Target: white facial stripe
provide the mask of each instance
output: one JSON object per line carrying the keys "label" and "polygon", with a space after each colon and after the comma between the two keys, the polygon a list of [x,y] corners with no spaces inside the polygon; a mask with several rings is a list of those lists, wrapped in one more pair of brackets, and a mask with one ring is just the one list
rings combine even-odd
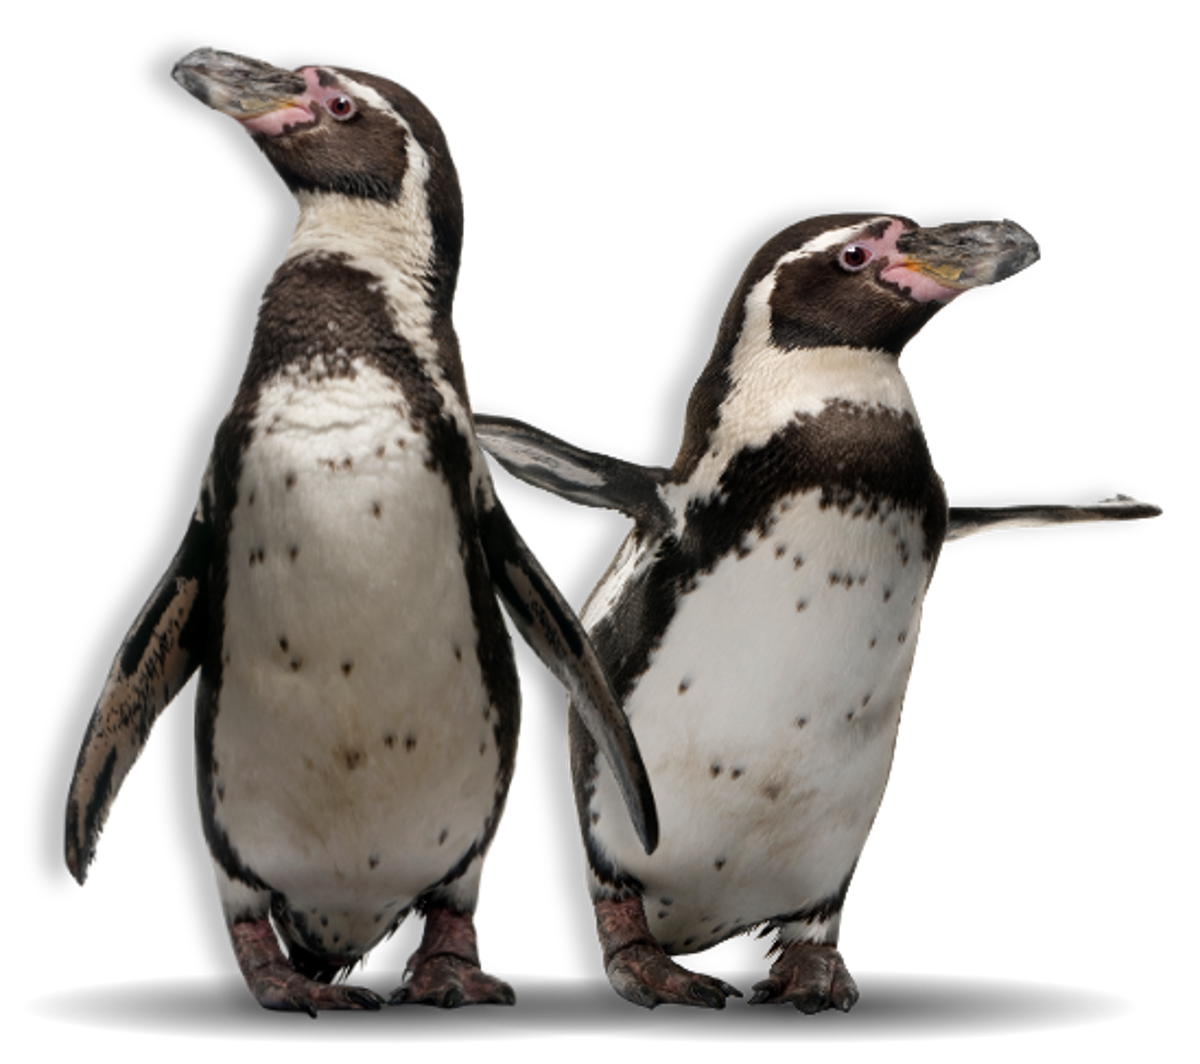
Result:
{"label": "white facial stripe", "polygon": [[329,74],[336,78],[339,83],[350,93],[373,108],[389,116],[411,135],[412,131],[408,123],[379,92],[371,87],[356,81],[348,76],[334,69],[323,68]]}
{"label": "white facial stripe", "polygon": [[788,263],[813,256],[847,241],[877,223],[891,220],[884,216],[879,216],[856,224],[825,232],[809,241],[799,248],[780,257],[774,269],[766,280],[773,284],[774,278],[780,268]]}

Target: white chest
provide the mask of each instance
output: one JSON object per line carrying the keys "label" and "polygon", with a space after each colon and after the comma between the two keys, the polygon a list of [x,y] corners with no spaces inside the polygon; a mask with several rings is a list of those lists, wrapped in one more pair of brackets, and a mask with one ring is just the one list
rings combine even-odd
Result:
{"label": "white chest", "polygon": [[384,897],[405,902],[440,878],[478,835],[493,806],[498,759],[489,702],[476,655],[477,635],[461,558],[457,517],[440,471],[429,469],[426,441],[409,423],[401,390],[381,374],[359,365],[354,378],[283,378],[265,391],[244,459],[230,536],[222,680],[214,737],[218,818],[244,861],[266,882],[299,904],[377,909]]}
{"label": "white chest", "polygon": [[594,829],[598,841],[620,864],[673,903],[662,918],[648,908],[652,931],[677,947],[699,949],[724,936],[711,927],[749,923],[801,909],[835,893],[857,859],[883,795],[929,572],[921,556],[922,529],[908,512],[894,511],[882,518],[852,520],[835,508],[821,510],[818,491],[794,496],[777,507],[769,534],[751,536],[684,595],[659,647],[626,704],[658,801],[663,840],[655,854],[645,857],[620,815],[610,781],[602,771],[593,810],[601,815]]}

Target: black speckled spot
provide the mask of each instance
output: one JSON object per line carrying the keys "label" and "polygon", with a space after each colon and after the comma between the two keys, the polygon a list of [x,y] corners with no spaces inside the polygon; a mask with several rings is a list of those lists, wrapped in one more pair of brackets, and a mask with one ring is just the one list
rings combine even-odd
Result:
{"label": "black speckled spot", "polygon": [[341,670],[344,676],[348,677],[353,669],[355,663],[351,660],[346,660],[341,663]]}
{"label": "black speckled spot", "polygon": [[771,801],[776,801],[782,792],[782,786],[777,783],[767,783],[762,789],[762,793]]}
{"label": "black speckled spot", "polygon": [[416,736],[411,732],[406,735],[404,742],[406,751],[410,752],[416,748],[417,742]]}
{"label": "black speckled spot", "polygon": [[682,695],[688,690],[692,682],[690,678],[685,677],[679,682],[678,689],[678,694]]}
{"label": "black speckled spot", "polygon": [[861,701],[861,707],[864,708],[868,705],[873,694],[869,693],[863,697]]}
{"label": "black speckled spot", "polygon": [[787,550],[786,545],[778,544],[775,549],[775,555],[776,559],[782,558],[786,554]]}
{"label": "black speckled spot", "polygon": [[714,863],[714,867],[718,872],[722,870],[726,863],[726,858],[717,858]]}
{"label": "black speckled spot", "polygon": [[855,710],[851,710],[846,713],[846,721],[852,721],[855,715]]}
{"label": "black speckled spot", "polygon": [[794,569],[800,569],[804,563],[804,558],[798,554],[793,556],[793,563]]}
{"label": "black speckled spot", "polygon": [[715,935],[721,933],[726,925],[722,923],[717,925],[713,927],[710,933]]}
{"label": "black speckled spot", "polygon": [[664,910],[657,911],[657,918],[661,920],[666,918],[668,916],[668,912]]}
{"label": "black speckled spot", "polygon": [[[462,660],[462,652],[461,647],[455,644],[453,650],[456,661],[461,662]],[[485,710],[485,720],[487,715]]]}
{"label": "black speckled spot", "polygon": [[669,906],[673,905],[673,899],[669,897],[664,896],[659,899],[660,904],[665,906]]}
{"label": "black speckled spot", "polygon": [[808,717],[798,717],[795,722],[796,727],[802,729],[807,725],[808,721]]}
{"label": "black speckled spot", "polygon": [[872,637],[869,643],[869,648],[874,649],[877,644],[877,638]]}
{"label": "black speckled spot", "polygon": [[294,562],[297,558],[299,551],[299,545],[294,543],[289,546],[289,559]]}
{"label": "black speckled spot", "polygon": [[342,752],[343,761],[347,769],[351,771],[355,770],[361,763],[363,759],[363,755],[362,751],[355,749],[349,749]]}
{"label": "black speckled spot", "polygon": [[377,501],[372,501],[372,511],[373,515],[376,519],[380,519],[382,514],[382,509],[381,504]]}
{"label": "black speckled spot", "polygon": [[797,601],[796,606],[796,612],[803,612],[807,608],[808,604],[807,600],[802,599]]}
{"label": "black speckled spot", "polygon": [[888,602],[892,595],[892,589],[889,587],[885,587],[883,593],[883,602]]}
{"label": "black speckled spot", "polygon": [[375,854],[369,855],[368,862],[369,868],[373,870],[378,867],[380,860],[379,856]]}
{"label": "black speckled spot", "polygon": [[290,667],[293,672],[298,672],[302,666],[302,660],[298,658],[293,658],[290,662]]}
{"label": "black speckled spot", "polygon": [[376,449],[375,454],[377,458],[383,458],[385,454],[386,450],[386,445],[382,444]]}
{"label": "black speckled spot", "polygon": [[295,472],[288,472],[285,477],[285,488],[290,491],[295,485],[297,481],[297,476]]}
{"label": "black speckled spot", "polygon": [[600,813],[596,811],[592,811],[590,815],[590,820],[593,825],[597,825],[601,818]]}
{"label": "black speckled spot", "polygon": [[253,490],[249,493],[247,501],[248,506],[253,506],[255,501],[255,493]]}
{"label": "black speckled spot", "polygon": [[279,644],[281,651],[286,653],[289,648],[289,643],[285,635],[279,638]]}
{"label": "black speckled spot", "polygon": [[695,941],[695,939],[692,935],[684,939],[683,945],[686,947],[692,945]]}
{"label": "black speckled spot", "polygon": [[392,732],[389,732],[384,735],[383,741],[386,748],[392,749],[396,746],[397,740],[396,734]]}
{"label": "black speckled spot", "polygon": [[713,763],[710,767],[710,775],[714,778],[718,777],[723,772],[723,766],[718,763]]}
{"label": "black speckled spot", "polygon": [[735,768],[730,772],[731,779],[737,780],[744,774],[744,770],[740,768]]}
{"label": "black speckled spot", "polygon": [[907,631],[901,631],[898,635],[897,639],[899,644],[905,644],[907,637]]}
{"label": "black speckled spot", "polygon": [[218,782],[216,788],[216,795],[219,802],[223,802],[225,794],[225,787],[223,783]]}
{"label": "black speckled spot", "polygon": [[438,839],[438,844],[439,846],[443,845],[446,841],[448,837],[448,829],[443,828],[440,833]]}
{"label": "black speckled spot", "polygon": [[320,923],[322,927],[328,927],[328,923],[329,923],[327,915],[320,915]]}

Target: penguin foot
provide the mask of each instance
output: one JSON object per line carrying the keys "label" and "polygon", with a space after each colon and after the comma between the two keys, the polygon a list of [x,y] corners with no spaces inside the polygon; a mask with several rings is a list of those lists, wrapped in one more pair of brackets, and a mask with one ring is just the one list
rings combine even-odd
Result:
{"label": "penguin foot", "polygon": [[229,929],[236,957],[249,989],[261,1006],[272,1010],[306,1012],[315,1019],[319,1010],[379,1010],[385,1000],[370,989],[344,985],[331,985],[307,978],[296,971],[283,953],[268,918],[234,922]]}
{"label": "penguin foot", "polygon": [[792,1004],[801,1011],[810,1015],[831,1007],[846,1012],[857,1002],[859,995],[855,982],[849,973],[839,952],[832,946],[801,942],[794,942],[786,946],[779,958],[771,967],[768,978],[754,985],[755,992],[749,1004]]}
{"label": "penguin foot", "polygon": [[454,1008],[470,1004],[494,1004],[511,1005],[515,1003],[515,993],[509,984],[482,971],[479,962],[475,930],[471,914],[457,912],[448,908],[430,906],[425,912],[425,927],[421,945],[408,961],[406,982],[391,993],[389,1004],[416,1003],[445,1008]]}
{"label": "penguin foot", "polygon": [[721,1009],[729,996],[741,997],[741,991],[718,979],[689,971],[670,959],[649,930],[641,897],[620,900],[601,899],[594,902],[598,932],[603,952],[606,973],[615,991],[627,1000],[647,1008],[653,1008],[660,1004],[679,1004]]}

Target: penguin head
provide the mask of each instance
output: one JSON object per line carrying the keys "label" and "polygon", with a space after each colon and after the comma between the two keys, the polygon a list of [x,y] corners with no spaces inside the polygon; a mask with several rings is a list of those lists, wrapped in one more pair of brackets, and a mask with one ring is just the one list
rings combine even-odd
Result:
{"label": "penguin head", "polygon": [[[462,201],[457,176],[444,135],[434,116],[411,92],[389,81],[369,74],[325,66],[309,66],[290,71],[238,55],[202,47],[177,62],[171,76],[201,102],[241,122],[294,194],[302,199],[307,194],[325,194],[407,210],[418,209],[428,213],[441,267],[456,273],[462,240]],[[419,203],[405,203],[406,194],[417,186]]]}
{"label": "penguin head", "polygon": [[1000,281],[1038,260],[1038,248],[1032,237],[1012,221],[958,223],[923,229],[910,219],[898,216],[858,214],[816,217],[784,229],[761,248],[748,267],[725,317],[741,318],[754,300],[765,300],[769,312],[770,342],[783,349],[841,346],[885,351],[896,355],[934,314],[967,289]]}

